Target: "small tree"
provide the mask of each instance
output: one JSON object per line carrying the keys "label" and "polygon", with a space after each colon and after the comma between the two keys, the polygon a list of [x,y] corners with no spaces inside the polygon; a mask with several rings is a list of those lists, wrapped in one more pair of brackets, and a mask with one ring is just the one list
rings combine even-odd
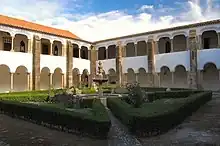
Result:
{"label": "small tree", "polygon": [[142,90],[139,84],[140,83],[134,82],[136,83],[128,83],[126,86],[127,90],[129,91],[128,93],[128,97],[131,102],[131,105],[132,103],[134,107],[137,108],[141,107],[142,104],[145,97],[146,97],[146,93]]}

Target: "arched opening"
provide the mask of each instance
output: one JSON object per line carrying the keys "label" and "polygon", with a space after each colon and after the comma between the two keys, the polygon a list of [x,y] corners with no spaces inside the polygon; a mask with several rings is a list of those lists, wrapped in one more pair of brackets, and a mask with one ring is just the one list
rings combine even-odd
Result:
{"label": "arched opening", "polygon": [[116,45],[112,45],[108,46],[108,59],[112,59],[116,58]]}
{"label": "arched opening", "polygon": [[25,44],[23,40],[20,42],[20,52],[25,52]]}
{"label": "arched opening", "polygon": [[217,48],[218,44],[218,39],[217,32],[213,30],[209,30],[211,31],[206,31],[202,33],[202,43],[203,49]]}
{"label": "arched opening", "polygon": [[82,74],[81,77],[81,81],[83,86],[88,87],[88,85],[89,79],[88,81],[89,77],[89,73],[87,69],[84,69]]}
{"label": "arched opening", "polygon": [[220,88],[219,74],[219,70],[218,72],[216,65],[213,63],[208,63],[204,65],[203,72],[203,81],[202,83],[204,84],[202,84],[205,89],[212,90],[216,90]]}
{"label": "arched opening", "polygon": [[81,58],[84,59],[88,59],[88,48],[84,46],[82,46],[80,50],[81,51],[80,55],[81,53]]}
{"label": "arched opening", "polygon": [[54,71],[52,79],[53,87],[57,89],[60,88],[62,88],[62,70],[60,68],[56,68]]}
{"label": "arched opening", "polygon": [[45,67],[41,70],[40,79],[40,89],[44,89],[45,90],[50,88],[50,72],[49,68]]}
{"label": "arched opening", "polygon": [[117,80],[116,71],[113,69],[109,69],[108,74],[108,79],[110,84],[116,84]]}
{"label": "arched opening", "polygon": [[162,68],[161,66],[160,75],[160,83],[161,87],[171,87],[172,85],[172,75],[169,68],[165,66],[163,66]]}
{"label": "arched opening", "polygon": [[137,44],[137,56],[143,56],[147,55],[147,43],[144,41],[139,41]]}
{"label": "arched opening", "polygon": [[48,55],[51,53],[53,52],[50,52],[50,48],[51,44],[50,46],[50,40],[42,38],[41,41],[41,54]]}
{"label": "arched opening", "polygon": [[24,91],[28,89],[28,79],[27,72],[27,68],[23,66],[19,66],[16,70],[14,76],[14,90],[17,91]]}
{"label": "arched opening", "polygon": [[132,83],[136,82],[136,77],[135,73],[133,69],[129,68],[128,70],[127,68],[127,81],[128,83]]}
{"label": "arched opening", "polygon": [[170,38],[168,37],[163,37],[159,39],[158,45],[159,49],[158,47],[159,50],[159,53],[170,53],[171,51],[171,45]]}
{"label": "arched opening", "polygon": [[139,70],[138,77],[138,83],[141,85],[139,86],[146,87],[147,85],[147,77],[146,70],[144,68],[140,68]]}
{"label": "arched opening", "polygon": [[73,57],[78,58],[79,58],[79,46],[77,44],[73,44]]}
{"label": "arched opening", "polygon": [[62,50],[63,52],[62,47],[62,43],[60,41],[56,41],[56,39],[53,43],[53,47],[52,45],[53,49],[53,55],[56,56],[62,56]]}
{"label": "arched opening", "polygon": [[178,36],[174,36],[173,41],[173,48],[174,52],[183,51],[185,51],[187,48],[187,43],[185,35],[176,35]]}
{"label": "arched opening", "polygon": [[126,57],[134,57],[135,55],[135,44],[133,43],[128,43],[126,46]]}
{"label": "arched opening", "polygon": [[72,80],[73,78],[72,82],[73,86],[78,87],[79,85],[79,83],[80,79],[79,81],[80,73],[78,68],[74,68],[72,71]]}
{"label": "arched opening", "polygon": [[11,82],[10,74],[10,70],[8,66],[4,65],[0,65],[0,92],[10,91],[10,80]]}
{"label": "arched opening", "polygon": [[100,47],[98,50],[98,60],[105,60],[106,58],[106,48],[104,47]]}
{"label": "arched opening", "polygon": [[175,87],[180,88],[186,88],[188,87],[187,80],[187,73],[185,67],[183,65],[180,65],[176,66],[174,74],[174,81]]}
{"label": "arched opening", "polygon": [[54,56],[58,56],[58,49],[57,44],[54,48],[53,56],[54,54]]}
{"label": "arched opening", "polygon": [[3,41],[2,47],[4,51],[10,51],[12,48],[12,38],[10,34],[11,33],[6,32],[2,32],[1,30],[0,34],[1,32],[2,40],[3,40],[2,43]]}

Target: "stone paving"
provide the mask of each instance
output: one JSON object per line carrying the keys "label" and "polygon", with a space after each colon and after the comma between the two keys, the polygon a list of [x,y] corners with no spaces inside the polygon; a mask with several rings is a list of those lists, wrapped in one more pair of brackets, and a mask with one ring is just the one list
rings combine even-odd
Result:
{"label": "stone paving", "polygon": [[12,118],[4,115],[0,114],[0,146],[60,146],[152,146],[150,145],[156,146],[185,145],[220,145],[220,94],[215,94],[212,100],[202,107],[190,117],[187,119],[180,125],[174,129],[162,135],[150,138],[140,138],[138,139],[128,133],[126,128],[108,111],[111,119],[112,125],[109,134],[108,140],[96,140],[88,138],[81,137],[66,133],[53,130],[34,124],[21,120]]}

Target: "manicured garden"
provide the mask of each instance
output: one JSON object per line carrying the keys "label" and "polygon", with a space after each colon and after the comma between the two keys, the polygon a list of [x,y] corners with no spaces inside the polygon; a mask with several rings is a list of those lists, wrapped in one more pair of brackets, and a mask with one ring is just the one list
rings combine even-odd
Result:
{"label": "manicured garden", "polygon": [[[92,94],[96,93],[96,90],[92,88],[82,88],[79,90],[75,88],[69,89],[54,89],[38,91],[26,91],[22,92],[0,93],[0,110],[1,112],[10,116],[20,118],[26,120],[45,126],[68,132],[75,133],[101,139],[107,138],[111,123],[107,112],[104,106],[98,98],[94,96],[83,98],[77,94],[79,93],[84,94]],[[212,92],[208,91],[203,91],[184,89],[171,89],[171,92],[165,88],[142,88],[137,84],[128,84],[127,88],[122,88],[123,92],[122,97],[107,98],[107,106],[112,112],[123,124],[127,126],[131,133],[141,136],[150,136],[159,134],[167,131],[183,121],[188,116],[189,116],[201,106],[212,98]],[[112,90],[115,86],[103,87],[104,93],[118,93],[118,91],[112,92]]]}
{"label": "manicured garden", "polygon": [[187,90],[165,91],[151,92],[147,93],[137,85],[131,85],[129,90],[129,94],[120,98],[108,98],[107,103],[108,107],[112,112],[123,124],[127,126],[131,133],[140,136],[151,136],[160,134],[167,131],[175,126],[179,124],[188,116],[189,116],[201,106],[212,98],[212,92],[210,91]]}

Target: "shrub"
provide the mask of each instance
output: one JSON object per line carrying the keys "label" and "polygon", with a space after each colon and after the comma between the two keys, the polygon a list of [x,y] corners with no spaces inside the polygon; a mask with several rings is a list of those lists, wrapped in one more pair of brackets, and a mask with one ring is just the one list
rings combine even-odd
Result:
{"label": "shrub", "polygon": [[28,102],[42,102],[46,101],[46,100],[48,96],[47,94],[40,94],[42,93],[33,94],[29,93],[29,94],[24,93],[20,94],[12,94],[8,93],[10,94],[1,94],[0,96],[0,100],[9,100],[13,101]]}
{"label": "shrub", "polygon": [[205,92],[194,93],[185,98],[164,98],[157,100],[152,103],[145,103],[139,108],[134,108],[129,104],[120,99],[114,98],[107,98],[107,105],[115,116],[121,120],[123,124],[127,125],[128,129],[133,133],[139,136],[144,136],[148,135],[149,136],[161,133],[167,131],[174,126],[180,123],[188,116],[192,114],[192,112],[196,111],[200,106],[204,104],[212,98],[212,92],[207,91]]}
{"label": "shrub", "polygon": [[101,104],[100,100],[95,100],[93,103],[92,110],[92,114],[79,112],[75,111],[70,111],[57,107],[41,105],[31,104],[22,103],[13,101],[5,101],[1,100],[0,103],[0,111],[11,116],[21,118],[34,122],[38,124],[43,124],[49,126],[49,127],[59,129],[65,131],[91,136],[97,138],[106,138],[111,124],[104,106]]}

